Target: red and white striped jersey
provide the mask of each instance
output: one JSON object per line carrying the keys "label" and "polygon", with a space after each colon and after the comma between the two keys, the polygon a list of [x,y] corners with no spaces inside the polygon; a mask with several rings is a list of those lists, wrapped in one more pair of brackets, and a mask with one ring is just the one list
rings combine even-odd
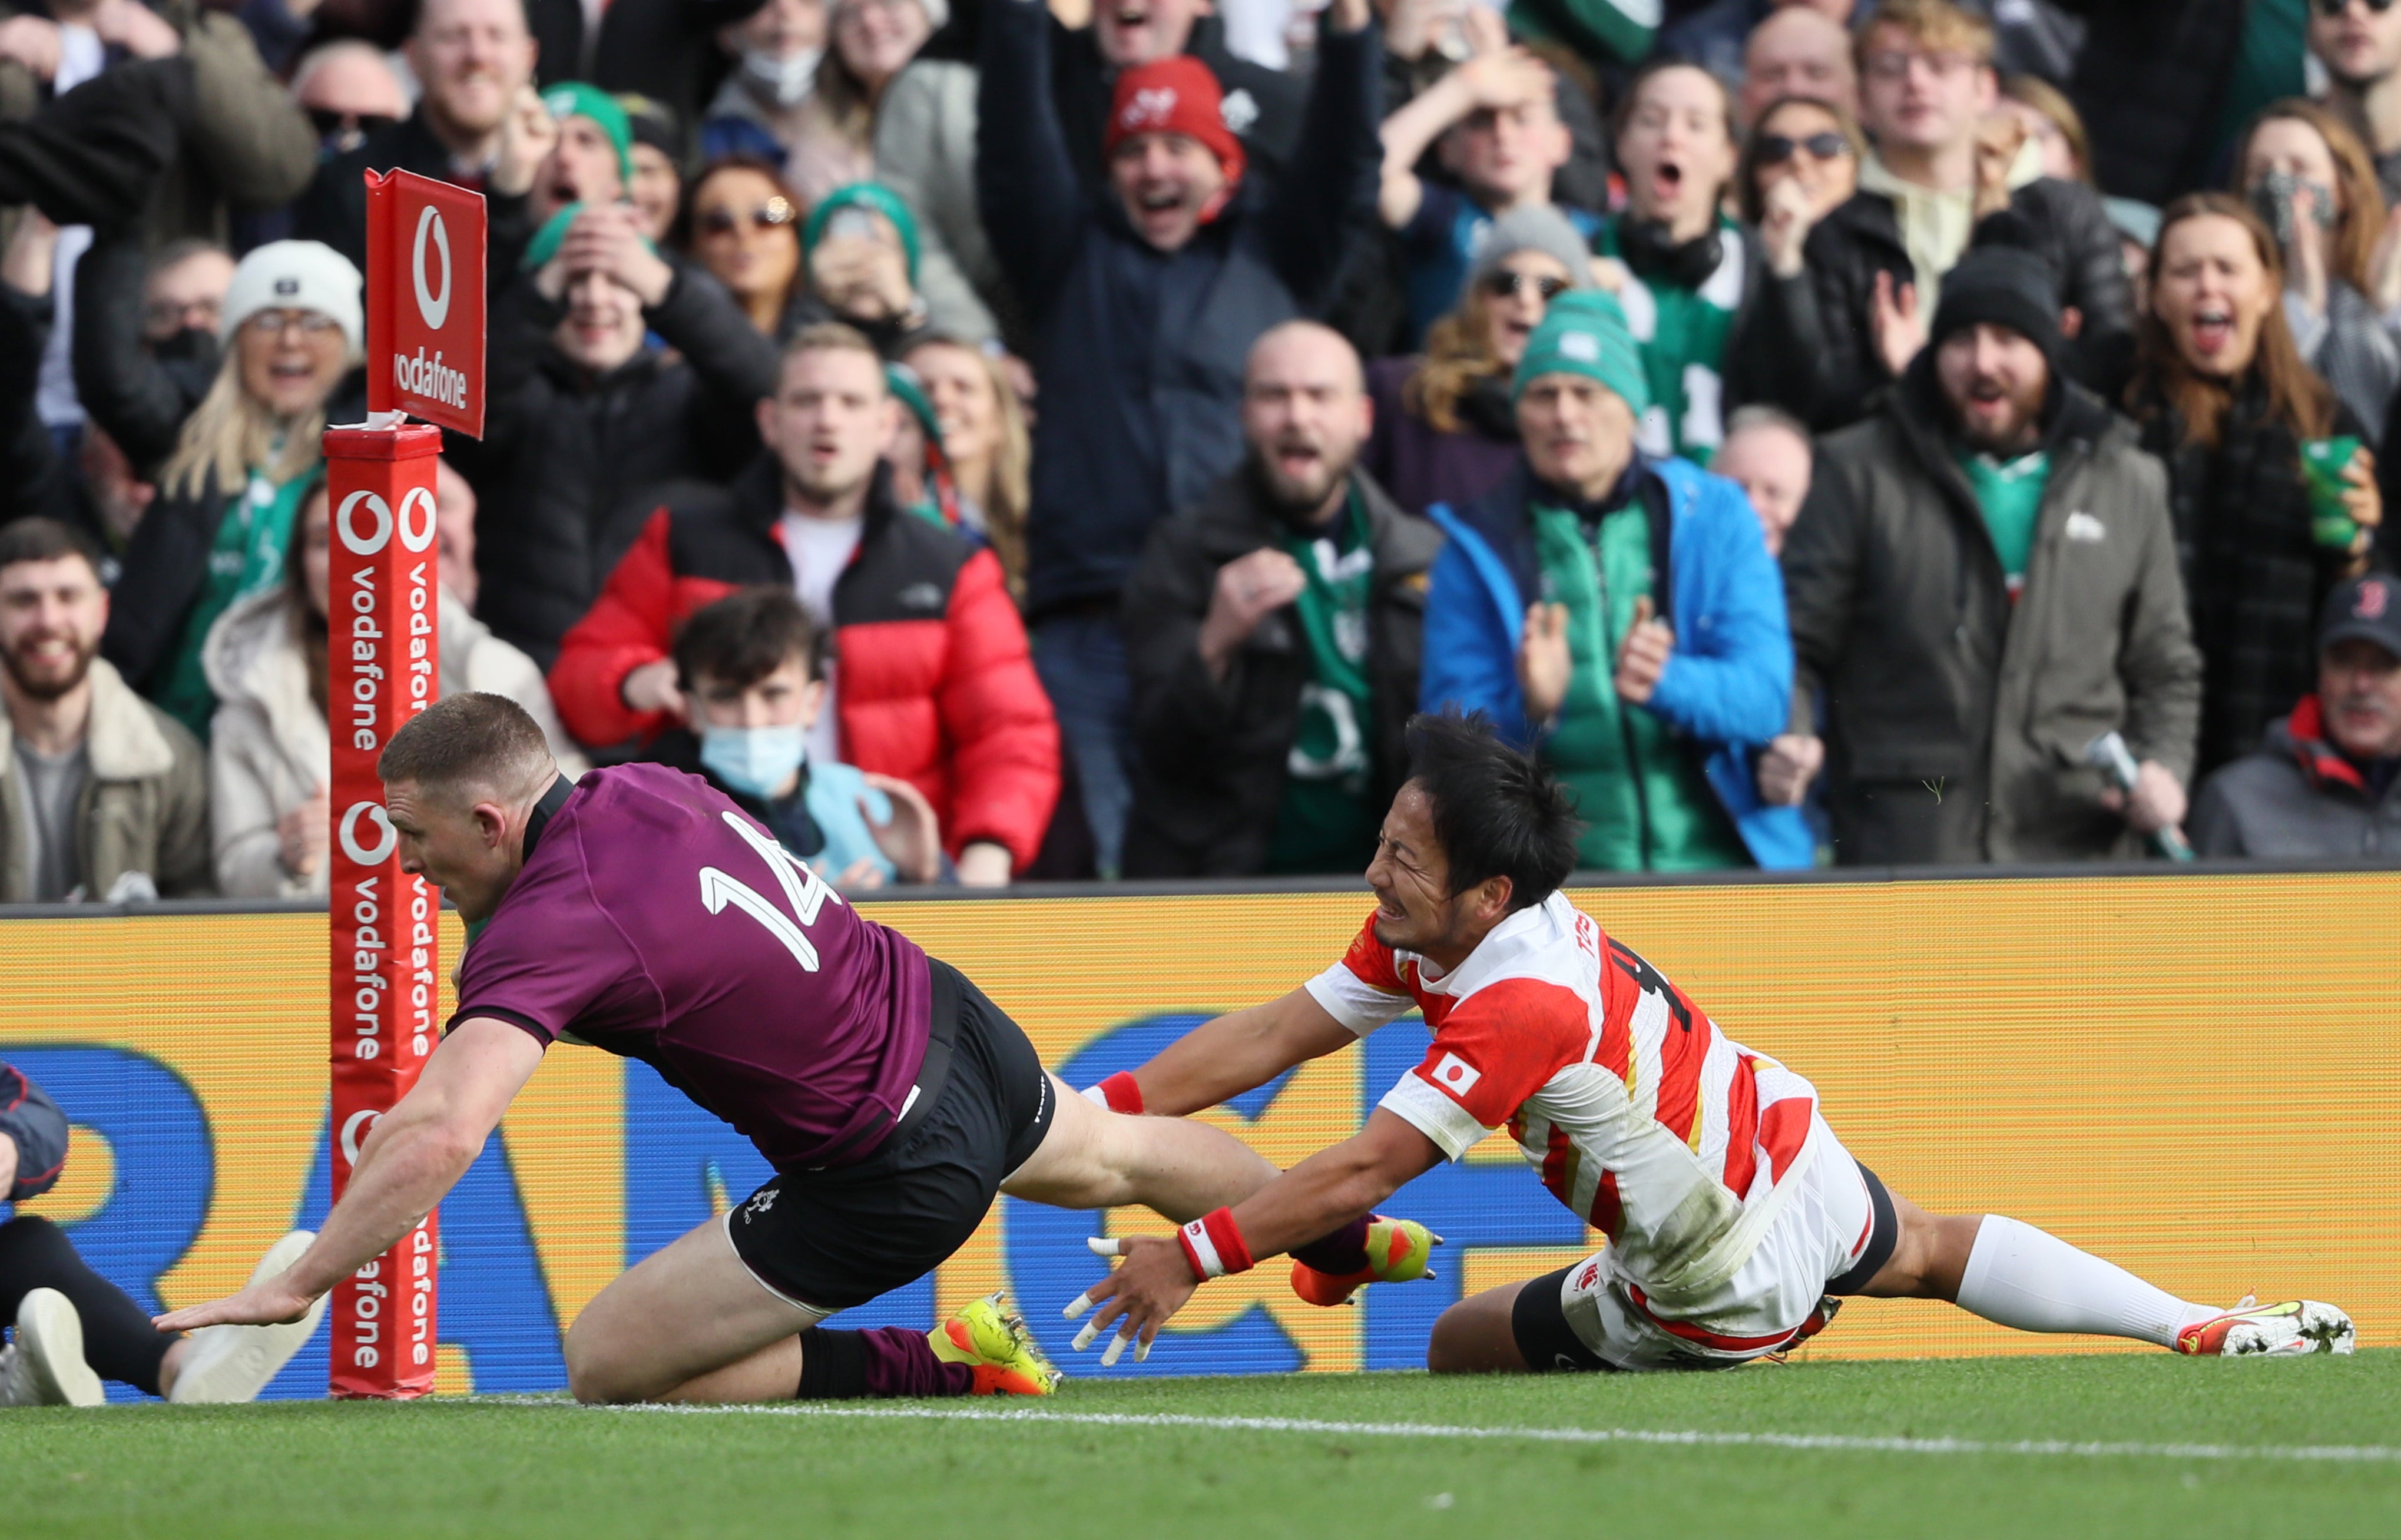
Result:
{"label": "red and white striped jersey", "polygon": [[1621,1268],[1634,1278],[1704,1286],[1732,1258],[1746,1208],[1759,1206],[1794,1167],[1809,1137],[1817,1103],[1812,1085],[1772,1060],[1733,1042],[1671,982],[1557,893],[1498,925],[1453,972],[1377,941],[1372,917],[1339,962],[1308,983],[1311,996],[1350,1030],[1364,1035],[1418,1007],[1434,1036],[1425,1060],[1392,1088],[1379,1104],[1419,1128],[1454,1161],[1502,1123],[1553,1195],[1608,1236]]}

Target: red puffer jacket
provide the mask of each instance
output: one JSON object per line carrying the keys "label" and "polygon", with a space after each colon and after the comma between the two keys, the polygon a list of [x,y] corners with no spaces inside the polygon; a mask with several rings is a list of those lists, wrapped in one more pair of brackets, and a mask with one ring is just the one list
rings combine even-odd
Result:
{"label": "red puffer jacket", "polygon": [[[994,555],[899,507],[879,470],[858,550],[833,589],[836,704],[842,757],[862,769],[909,779],[931,803],[952,856],[978,840],[1002,845],[1021,867],[1034,859],[1060,791],[1060,748],[1054,715],[1032,667],[1024,632]],[[624,705],[620,686],[634,668],[665,656],[676,626],[693,611],[744,585],[792,584],[792,569],[777,534],[783,502],[775,463],[765,456],[727,490],[671,503],[655,512],[590,611],[567,633],[548,681],[563,720],[576,737],[595,746],[652,737],[670,723],[662,715],[636,713]]]}

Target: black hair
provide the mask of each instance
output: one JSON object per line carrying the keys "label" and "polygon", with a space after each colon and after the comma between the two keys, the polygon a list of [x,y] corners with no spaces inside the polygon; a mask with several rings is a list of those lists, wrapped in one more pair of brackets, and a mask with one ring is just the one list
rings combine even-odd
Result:
{"label": "black hair", "polygon": [[801,658],[809,680],[823,679],[822,634],[789,587],[761,586],[744,589],[705,606],[687,618],[673,641],[671,652],[681,690],[691,690],[703,675],[737,689],[754,684],[796,657]]}
{"label": "black hair", "polygon": [[1560,887],[1574,866],[1582,827],[1569,791],[1538,761],[1501,741],[1485,714],[1461,715],[1456,709],[1413,715],[1404,729],[1412,780],[1430,800],[1433,825],[1447,863],[1451,897],[1497,875],[1510,878],[1512,911],[1541,903]]}
{"label": "black hair", "polygon": [[48,516],[27,516],[11,521],[0,529],[0,569],[24,562],[48,562],[75,557],[84,559],[98,576],[101,557],[90,541],[79,530]]}

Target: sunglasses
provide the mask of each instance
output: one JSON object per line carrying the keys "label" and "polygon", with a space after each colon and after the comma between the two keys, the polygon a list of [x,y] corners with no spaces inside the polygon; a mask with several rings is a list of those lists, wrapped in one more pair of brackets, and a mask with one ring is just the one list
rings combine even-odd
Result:
{"label": "sunglasses", "polygon": [[[2320,16],[2326,19],[2333,19],[2341,16],[2349,7],[2350,0],[2315,0],[2315,9]],[[2371,14],[2381,15],[2391,8],[2395,0],[2364,0],[2366,7]]]}
{"label": "sunglasses", "polygon": [[[752,227],[762,231],[794,223],[796,213],[790,201],[776,195],[749,212],[748,219]],[[702,212],[694,222],[703,233],[720,235],[730,233],[739,227],[745,216],[734,210],[720,207]]]}
{"label": "sunglasses", "polygon": [[363,136],[377,133],[393,125],[398,119],[388,116],[369,114],[349,114],[322,107],[307,108],[307,115],[321,140],[341,133],[353,133]]}
{"label": "sunglasses", "polygon": [[1758,142],[1756,163],[1762,166],[1778,165],[1790,160],[1797,153],[1804,151],[1814,159],[1830,160],[1851,153],[1851,144],[1838,132],[1828,131],[1799,138],[1774,133],[1763,135]]}
{"label": "sunglasses", "polygon": [[1488,275],[1482,282],[1482,288],[1487,295],[1497,298],[1524,294],[1528,285],[1531,285],[1538,297],[1545,304],[1571,286],[1567,280],[1549,275],[1530,275],[1502,269]]}

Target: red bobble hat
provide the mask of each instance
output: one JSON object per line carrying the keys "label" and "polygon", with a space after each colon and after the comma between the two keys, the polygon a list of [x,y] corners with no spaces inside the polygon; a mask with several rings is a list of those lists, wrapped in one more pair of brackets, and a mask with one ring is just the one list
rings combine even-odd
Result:
{"label": "red bobble hat", "polygon": [[1122,71],[1118,78],[1104,142],[1104,154],[1113,157],[1120,143],[1135,134],[1168,131],[1192,137],[1214,153],[1225,172],[1228,194],[1239,186],[1247,160],[1242,144],[1224,122],[1221,86],[1205,64],[1190,56],[1177,55]]}

